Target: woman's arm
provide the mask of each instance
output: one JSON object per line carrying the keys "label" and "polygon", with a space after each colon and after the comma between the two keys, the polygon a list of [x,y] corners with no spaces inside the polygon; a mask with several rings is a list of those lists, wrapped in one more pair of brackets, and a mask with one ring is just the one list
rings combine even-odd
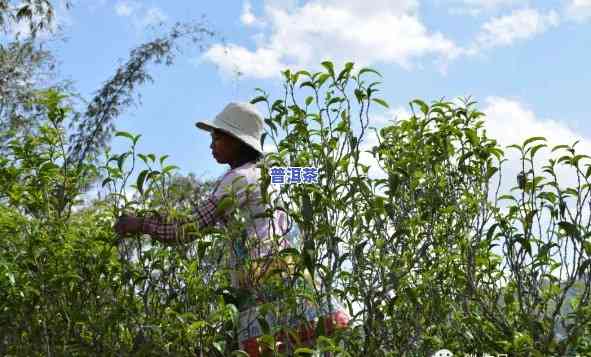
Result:
{"label": "woman's arm", "polygon": [[[187,226],[185,222],[181,222],[165,223],[161,220],[154,218],[145,218],[141,228],[142,233],[148,234],[154,239],[167,244],[172,244],[189,242],[197,238],[197,230],[212,225],[220,219],[224,222],[224,218],[228,212],[232,211],[238,207],[245,205],[249,188],[245,179],[240,173],[231,171],[225,175],[209,198],[199,207],[194,212],[188,222],[193,223],[193,227]],[[218,204],[228,196],[233,197],[232,204],[228,205],[223,204],[218,208]]]}
{"label": "woman's arm", "polygon": [[195,210],[189,219],[182,221],[177,221],[170,223],[164,223],[164,219],[160,219],[151,217],[145,217],[142,222],[141,227],[141,232],[149,235],[156,240],[166,244],[173,244],[186,243],[196,239],[198,230],[205,227],[213,225],[219,217],[215,211],[217,203],[213,197],[210,197],[200,206]]}

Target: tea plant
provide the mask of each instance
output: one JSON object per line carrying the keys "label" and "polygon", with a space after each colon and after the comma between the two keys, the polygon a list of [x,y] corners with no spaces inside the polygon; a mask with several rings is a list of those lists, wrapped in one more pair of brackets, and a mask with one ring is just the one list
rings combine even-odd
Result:
{"label": "tea plant", "polygon": [[[319,355],[324,352],[345,356],[425,356],[443,348],[459,353],[505,353],[524,355],[591,353],[589,300],[591,259],[589,199],[590,160],[570,146],[553,147],[549,161],[540,163],[538,154],[547,149],[544,138],[534,137],[507,149],[519,151],[521,171],[511,192],[500,191],[506,152],[484,130],[485,117],[473,102],[411,101],[411,115],[378,129],[370,126],[375,110],[389,105],[378,96],[380,74],[371,69],[356,70],[351,62],[339,71],[328,61],[318,73],[284,71],[284,96],[275,100],[262,90],[251,102],[266,106],[264,141],[275,146],[262,163],[261,191],[269,209],[262,217],[284,209],[301,233],[301,243],[274,253],[290,263],[288,280],[285,268],[269,272],[259,283],[274,287],[281,304],[264,304],[260,308],[287,316],[296,312],[303,300],[335,310],[334,299],[343,302],[352,319],[348,330],[329,331],[324,323],[315,324],[316,345],[294,344],[292,355]],[[185,225],[186,244],[164,245],[144,236],[118,237],[112,227],[123,213],[189,222],[193,210],[211,191],[211,183],[201,183],[179,176],[167,156],[136,152],[140,135],[115,131],[115,139],[129,141],[129,149],[119,154],[102,147],[68,159],[81,142],[67,142],[65,124],[75,113],[64,104],[64,95],[54,89],[39,93],[34,103],[41,108],[38,131],[1,133],[11,139],[0,159],[0,355],[167,355],[244,356],[238,345],[239,313],[236,306],[245,296],[231,287],[227,252],[242,236],[245,222],[237,211],[228,226],[203,229],[191,224]],[[268,172],[272,166],[318,167],[318,184],[285,185],[273,190]],[[280,345],[297,330],[283,326],[269,326],[261,319],[266,355],[287,355]],[[83,193],[98,179],[107,196],[83,205]],[[560,180],[562,172],[570,172],[571,181]],[[254,268],[257,262],[246,259],[245,264]],[[220,205],[234,205],[231,197]]]}

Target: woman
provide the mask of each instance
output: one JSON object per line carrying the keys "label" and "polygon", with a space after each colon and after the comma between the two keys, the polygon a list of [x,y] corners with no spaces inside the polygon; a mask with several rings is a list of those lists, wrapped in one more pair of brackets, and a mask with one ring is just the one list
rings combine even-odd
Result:
{"label": "woman", "polygon": [[[263,333],[257,321],[258,314],[255,304],[276,300],[280,298],[277,292],[282,290],[264,283],[267,272],[279,270],[289,272],[289,264],[285,260],[277,258],[276,253],[282,249],[296,245],[297,229],[288,230],[287,217],[284,211],[275,210],[271,216],[263,217],[267,206],[263,203],[260,187],[261,170],[258,164],[263,157],[261,138],[263,131],[263,122],[253,105],[242,103],[231,103],[211,122],[197,122],[196,127],[211,132],[212,140],[211,147],[213,156],[219,164],[230,164],[230,170],[226,172],[218,182],[214,191],[204,204],[196,209],[190,222],[177,222],[166,224],[163,220],[147,217],[121,216],[115,226],[115,230],[121,235],[142,233],[149,234],[152,238],[165,243],[177,243],[192,240],[184,234],[184,223],[196,223],[197,227],[202,228],[216,224],[224,226],[230,226],[237,214],[245,219],[246,227],[243,231],[246,239],[234,239],[231,250],[232,287],[243,293],[238,305],[241,323],[239,339],[241,346],[252,356],[259,356],[259,347],[255,338]],[[332,319],[337,321],[328,327],[344,327],[349,319],[342,313]],[[309,307],[304,309],[304,313],[310,321],[321,313]],[[290,277],[283,274],[283,282],[288,283]],[[233,198],[228,205],[222,202],[229,197]],[[306,338],[312,338],[308,332]]]}

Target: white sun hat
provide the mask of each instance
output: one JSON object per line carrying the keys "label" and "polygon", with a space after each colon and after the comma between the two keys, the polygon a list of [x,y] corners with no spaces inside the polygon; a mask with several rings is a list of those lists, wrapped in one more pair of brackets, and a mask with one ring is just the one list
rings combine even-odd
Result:
{"label": "white sun hat", "polygon": [[228,133],[237,138],[261,153],[264,153],[260,142],[263,131],[263,121],[255,106],[249,103],[242,103],[230,102],[215,118],[213,122],[207,121],[200,121],[195,124],[198,128],[211,132],[214,129],[218,129]]}

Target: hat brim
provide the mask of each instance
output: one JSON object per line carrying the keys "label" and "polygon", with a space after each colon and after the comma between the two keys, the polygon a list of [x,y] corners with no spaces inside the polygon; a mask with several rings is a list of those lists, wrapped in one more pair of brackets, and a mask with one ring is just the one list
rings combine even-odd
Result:
{"label": "hat brim", "polygon": [[203,121],[200,121],[195,124],[197,128],[201,129],[205,131],[212,132],[215,130],[221,131],[222,132],[233,137],[237,138],[237,139],[242,141],[242,139],[241,139],[234,134],[227,130],[216,126],[211,123]]}
{"label": "hat brim", "polygon": [[195,123],[196,127],[203,130],[210,132],[214,130],[215,129],[219,129],[210,123],[202,121],[199,122]]}

